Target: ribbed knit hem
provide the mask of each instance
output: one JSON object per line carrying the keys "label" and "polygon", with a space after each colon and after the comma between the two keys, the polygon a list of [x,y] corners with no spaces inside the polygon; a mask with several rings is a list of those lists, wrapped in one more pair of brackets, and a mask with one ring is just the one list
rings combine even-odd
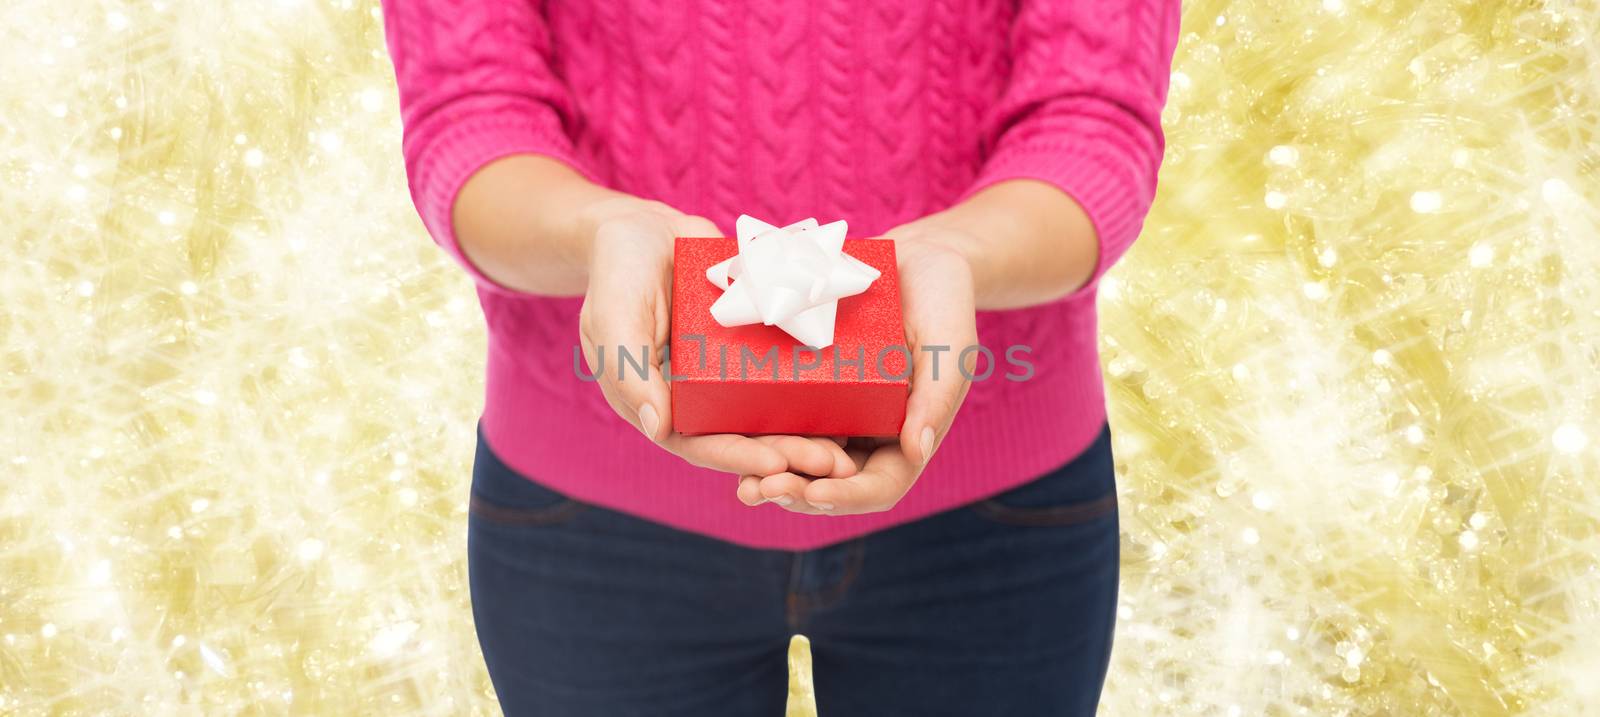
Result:
{"label": "ribbed knit hem", "polygon": [[1063,307],[1072,315],[1060,315],[1049,333],[1031,338],[1036,343],[1049,342],[1035,359],[1036,376],[1025,382],[1007,382],[998,371],[986,381],[975,383],[951,430],[926,471],[900,504],[888,512],[857,516],[812,516],[789,513],[774,505],[748,507],[736,500],[736,476],[694,467],[654,445],[606,408],[597,388],[563,371],[559,376],[531,376],[528,366],[563,366],[562,360],[528,360],[527,351],[560,350],[570,363],[570,347],[546,347],[528,337],[490,334],[486,405],[482,423],[485,439],[505,463],[525,476],[576,499],[684,530],[750,547],[789,550],[815,549],[961,506],[1007,490],[1053,470],[1080,454],[1097,436],[1106,421],[1105,391],[1096,348],[1096,322],[1093,298]]}
{"label": "ribbed knit hem", "polygon": [[1062,300],[1073,300],[1095,292],[1101,278],[1126,252],[1139,234],[1150,205],[1148,191],[1121,162],[1128,161],[1094,145],[1051,142],[1032,142],[1018,145],[1002,145],[982,167],[977,177],[958,201],[962,201],[986,187],[1003,180],[1027,178],[1047,182],[1071,196],[1084,210],[1094,227],[1099,248],[1096,266],[1088,280]]}
{"label": "ribbed knit hem", "polygon": [[422,219],[430,234],[473,278],[477,285],[491,292],[523,297],[533,295],[500,284],[487,275],[469,259],[461,247],[453,226],[453,207],[464,184],[480,169],[498,159],[519,154],[538,154],[562,161],[592,180],[592,175],[576,158],[553,110],[543,108],[530,114],[506,112],[468,116],[451,123],[420,156],[415,164],[416,185],[415,198]]}

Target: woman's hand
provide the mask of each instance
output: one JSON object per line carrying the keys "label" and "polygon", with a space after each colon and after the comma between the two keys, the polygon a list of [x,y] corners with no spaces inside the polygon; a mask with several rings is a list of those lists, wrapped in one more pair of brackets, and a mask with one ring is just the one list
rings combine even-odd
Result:
{"label": "woman's hand", "polygon": [[843,445],[858,471],[853,475],[815,479],[789,472],[744,476],[738,488],[738,497],[749,506],[771,501],[793,512],[836,515],[889,511],[908,492],[946,434],[968,390],[977,357],[974,352],[958,367],[964,348],[977,345],[973,275],[969,262],[956,247],[966,245],[967,238],[952,235],[957,230],[925,225],[907,225],[885,235],[895,240],[907,344],[914,357],[906,420],[897,439],[831,441]]}
{"label": "woman's hand", "polygon": [[[487,164],[466,181],[452,210],[455,233],[465,259],[490,282],[506,290],[545,296],[584,296],[579,331],[585,359],[610,407],[657,444],[694,464],[739,475],[787,472],[841,477],[853,474],[856,468],[836,441],[788,436],[750,437],[731,435],[688,437],[672,431],[670,391],[661,369],[670,331],[671,271],[675,236],[720,236],[710,220],[686,215],[663,203],[645,200],[591,182],[559,159],[520,153]],[[644,362],[648,376],[641,379],[632,365],[623,373],[618,349],[626,347],[635,362]]]}
{"label": "woman's hand", "polygon": [[[847,451],[860,469],[854,477],[813,480],[788,473],[740,479],[739,498],[750,506],[769,500],[795,512],[845,514],[889,510],[906,494],[943,438],[966,393],[977,354],[970,355],[960,371],[956,365],[965,347],[976,346],[975,309],[996,310],[1034,306],[1060,299],[1086,286],[1100,265],[1100,241],[1086,211],[1069,195],[1046,182],[1033,179],[1010,179],[989,185],[954,206],[897,227],[884,236],[896,241],[908,346],[916,354],[907,420],[897,441],[848,441]],[[949,347],[934,355],[923,347]]]}
{"label": "woman's hand", "polygon": [[[583,211],[585,224],[593,229],[588,254],[588,280],[579,322],[582,349],[588,368],[612,409],[656,443],[693,464],[740,475],[802,474],[840,477],[854,475],[856,467],[836,441],[790,436],[749,437],[733,434],[684,436],[671,428],[671,393],[662,369],[664,353],[670,337],[672,264],[675,236],[720,236],[717,227],[705,218],[686,215],[658,202],[623,197],[591,205]],[[619,350],[625,348],[634,359],[646,361],[646,378],[622,363]]]}

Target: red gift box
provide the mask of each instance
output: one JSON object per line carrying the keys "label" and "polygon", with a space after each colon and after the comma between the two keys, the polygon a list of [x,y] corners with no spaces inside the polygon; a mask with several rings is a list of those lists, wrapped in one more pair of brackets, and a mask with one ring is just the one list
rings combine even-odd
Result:
{"label": "red gift box", "polygon": [[713,317],[709,309],[724,291],[706,278],[707,268],[739,253],[735,238],[677,238],[675,246],[670,355],[673,426],[683,434],[733,433],[844,436],[895,436],[903,425],[909,388],[910,356],[905,343],[893,241],[878,239],[846,239],[843,251],[882,273],[863,293],[839,299],[832,346],[813,352],[778,327],[756,324],[723,328]]}

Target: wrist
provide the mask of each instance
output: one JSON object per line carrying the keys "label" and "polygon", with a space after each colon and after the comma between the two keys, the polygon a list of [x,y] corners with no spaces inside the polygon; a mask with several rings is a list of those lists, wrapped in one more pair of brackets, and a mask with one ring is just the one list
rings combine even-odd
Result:
{"label": "wrist", "polygon": [[599,193],[588,198],[580,204],[573,214],[576,224],[575,232],[585,240],[593,239],[606,224],[627,216],[647,212],[652,202],[627,194],[603,188]]}
{"label": "wrist", "polygon": [[676,212],[663,203],[608,190],[606,195],[584,204],[574,215],[577,223],[576,231],[584,248],[584,264],[591,267],[596,256],[605,254],[596,250],[604,245],[627,244],[632,251],[647,253],[651,250],[670,249],[670,244],[662,248],[662,239],[669,236],[668,232],[650,230],[666,223]]}
{"label": "wrist", "polygon": [[960,270],[972,276],[974,280],[978,278],[982,260],[981,243],[975,235],[955,225],[946,223],[936,214],[888,232],[885,237],[896,241],[897,264],[902,271],[930,262],[943,265],[958,264]]}

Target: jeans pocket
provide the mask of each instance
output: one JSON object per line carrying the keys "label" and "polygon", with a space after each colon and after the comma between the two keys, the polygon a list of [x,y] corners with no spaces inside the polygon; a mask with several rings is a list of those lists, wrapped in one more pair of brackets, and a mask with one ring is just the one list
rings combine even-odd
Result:
{"label": "jeans pocket", "polygon": [[1117,508],[1115,475],[1108,425],[1085,450],[1063,466],[1017,487],[970,505],[971,511],[979,517],[993,522],[1011,525],[1045,527],[1075,525],[1113,514]]}
{"label": "jeans pocket", "polygon": [[478,443],[473,466],[469,514],[496,523],[515,525],[552,525],[568,521],[588,506],[584,503],[526,477],[503,462],[490,447],[480,427],[478,434]]}

